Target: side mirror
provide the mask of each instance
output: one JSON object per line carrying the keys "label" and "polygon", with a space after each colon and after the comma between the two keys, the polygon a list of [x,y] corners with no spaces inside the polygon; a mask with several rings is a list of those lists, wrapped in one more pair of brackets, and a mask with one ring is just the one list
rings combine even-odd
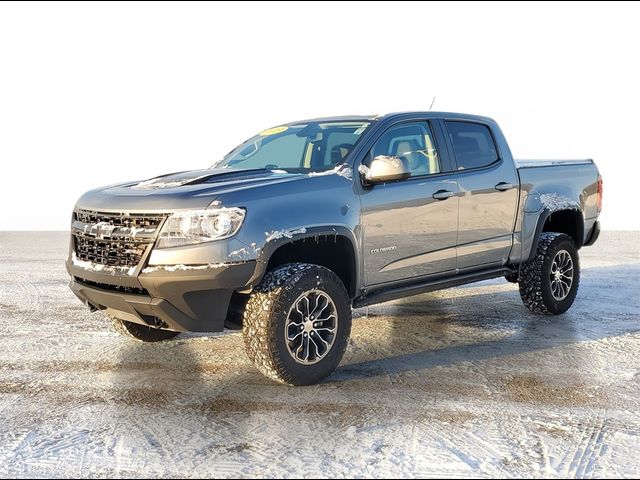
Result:
{"label": "side mirror", "polygon": [[410,177],[411,173],[410,167],[407,160],[401,157],[380,155],[375,157],[371,162],[370,166],[361,165],[359,170],[362,176],[364,183],[370,185],[406,179]]}

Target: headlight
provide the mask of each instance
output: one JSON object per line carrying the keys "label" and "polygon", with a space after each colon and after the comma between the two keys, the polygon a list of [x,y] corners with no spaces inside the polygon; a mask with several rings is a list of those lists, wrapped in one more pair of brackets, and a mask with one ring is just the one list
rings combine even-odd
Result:
{"label": "headlight", "polygon": [[171,215],[165,222],[159,235],[158,248],[164,248],[182,246],[224,239],[233,236],[239,229],[244,219],[245,210],[240,208],[219,208],[208,210],[188,211]]}

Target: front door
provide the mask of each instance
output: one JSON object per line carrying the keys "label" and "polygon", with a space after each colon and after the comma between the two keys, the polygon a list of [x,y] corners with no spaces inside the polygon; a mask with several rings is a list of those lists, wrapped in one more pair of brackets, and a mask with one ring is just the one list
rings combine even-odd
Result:
{"label": "front door", "polygon": [[366,159],[381,155],[404,157],[411,167],[411,177],[405,180],[375,185],[365,190],[361,195],[365,284],[368,286],[456,270],[456,246],[458,211],[458,187],[454,172],[442,167],[444,163],[439,153],[440,149],[433,134],[435,126],[426,121],[414,121],[391,126],[376,142]]}

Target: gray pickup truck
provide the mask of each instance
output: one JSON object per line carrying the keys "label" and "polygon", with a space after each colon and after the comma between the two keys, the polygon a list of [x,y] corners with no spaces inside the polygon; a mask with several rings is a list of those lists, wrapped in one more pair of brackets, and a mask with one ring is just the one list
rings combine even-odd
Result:
{"label": "gray pickup truck", "polygon": [[316,383],[336,369],[345,351],[351,328],[351,308],[502,276],[518,284],[523,303],[536,314],[562,314],[573,304],[579,284],[579,249],[597,241],[603,182],[593,161],[515,162],[499,126],[490,118],[452,113],[417,112],[307,120],[269,128],[243,143],[208,169],[182,172],[92,190],[82,196],[73,211],[68,267],[73,292],[92,310],[104,310],[120,333],[147,342],[169,339],[185,331],[211,332],[242,327],[247,353],[262,373],[279,382],[298,385]]}

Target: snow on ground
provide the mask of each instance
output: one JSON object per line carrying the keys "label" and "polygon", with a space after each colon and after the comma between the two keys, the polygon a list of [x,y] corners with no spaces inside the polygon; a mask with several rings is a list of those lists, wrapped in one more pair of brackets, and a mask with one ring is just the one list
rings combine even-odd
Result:
{"label": "snow on ground", "polygon": [[0,477],[75,477],[94,476],[151,477],[282,477],[401,477],[412,476],[637,477],[640,473],[640,250],[640,233],[604,233],[596,246],[582,250],[583,277],[575,306],[560,318],[530,315],[520,302],[517,287],[499,279],[386,304],[355,312],[352,342],[338,371],[324,384],[302,388],[283,387],[261,376],[246,359],[240,332],[213,335],[189,334],[164,344],[140,344],[117,336],[101,313],[90,314],[68,290],[63,261],[68,243],[66,234],[0,232]]}

